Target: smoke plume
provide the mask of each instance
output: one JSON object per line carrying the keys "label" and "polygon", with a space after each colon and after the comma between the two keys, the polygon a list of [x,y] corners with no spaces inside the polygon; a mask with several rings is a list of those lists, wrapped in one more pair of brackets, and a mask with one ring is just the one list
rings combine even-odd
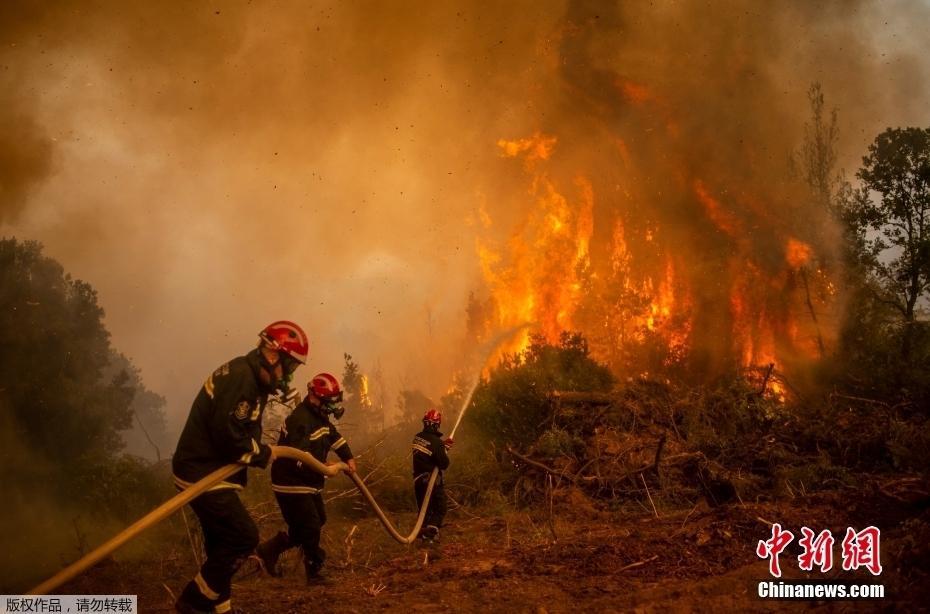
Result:
{"label": "smoke plume", "polygon": [[[504,309],[508,300],[534,297],[533,320],[591,329],[601,307],[584,294],[604,296],[608,276],[625,270],[631,292],[646,302],[624,321],[655,330],[712,366],[735,352],[760,362],[767,343],[782,360],[814,351],[812,326],[797,293],[803,285],[788,246],[797,246],[813,288],[832,251],[830,223],[786,177],[786,159],[802,139],[809,85],[818,80],[841,118],[840,164],[851,170],[865,145],[885,125],[925,124],[927,65],[920,52],[930,12],[921,2],[819,4],[804,2],[633,3],[573,2],[377,3],[132,3],[98,0],[92,2],[4,3],[0,13],[0,220],[3,233],[40,240],[69,271],[97,287],[115,346],[138,363],[148,386],[167,397],[171,420],[179,424],[204,377],[218,364],[251,348],[260,327],[277,318],[293,319],[307,328],[312,344],[310,365],[300,375],[341,370],[343,351],[351,352],[366,371],[383,366],[388,408],[402,386],[442,392],[463,350],[467,294],[478,289]],[[540,238],[547,223],[572,233]],[[571,255],[556,262],[541,257],[563,251]]]}

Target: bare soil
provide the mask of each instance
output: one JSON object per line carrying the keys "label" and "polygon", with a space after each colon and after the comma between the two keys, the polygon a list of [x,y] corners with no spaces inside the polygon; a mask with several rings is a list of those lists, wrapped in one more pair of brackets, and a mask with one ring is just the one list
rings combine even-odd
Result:
{"label": "bare soil", "polygon": [[[403,546],[391,541],[373,518],[333,518],[324,530],[324,545],[329,554],[324,585],[306,586],[296,550],[282,557],[283,578],[267,577],[253,559],[246,563],[236,577],[232,604],[246,612],[527,612],[622,611],[643,612],[770,611],[817,609],[830,612],[875,611],[928,611],[930,596],[929,568],[913,559],[913,544],[908,541],[908,517],[930,522],[929,512],[883,498],[872,488],[824,493],[773,503],[743,503],[710,509],[704,502],[687,509],[626,508],[609,511],[595,509],[584,499],[567,492],[551,509],[515,510],[503,505],[499,510],[458,508],[450,512],[439,544]],[[757,595],[757,582],[770,579],[767,563],[755,555],[757,540],[770,538],[770,522],[779,522],[799,536],[801,526],[831,530],[840,542],[847,526],[861,528],[873,524],[882,529],[882,575],[876,579],[867,572],[843,572],[838,564],[828,574],[799,572],[796,540],[781,557],[785,578],[831,579],[885,584],[884,600],[819,602],[763,601]],[[138,593],[141,612],[173,612],[173,597],[196,571],[192,550],[186,540],[166,544],[151,560],[104,564],[61,589],[62,593]],[[263,537],[280,527],[272,513],[261,521]],[[411,526],[411,513],[398,517],[401,527]],[[834,549],[837,562],[840,556],[838,542]]]}

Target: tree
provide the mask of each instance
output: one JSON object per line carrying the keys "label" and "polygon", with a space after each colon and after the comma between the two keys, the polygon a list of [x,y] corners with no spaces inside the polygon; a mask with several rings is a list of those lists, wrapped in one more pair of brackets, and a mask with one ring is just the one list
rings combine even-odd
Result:
{"label": "tree", "polygon": [[141,371],[123,354],[114,351],[108,368],[104,375],[125,372],[129,378],[129,383],[135,392],[130,408],[133,414],[133,424],[122,434],[126,452],[150,460],[160,461],[169,454],[174,442],[173,437],[169,435],[165,413],[166,398],[147,389],[143,383]]}
{"label": "tree", "polygon": [[[805,225],[812,234],[814,245],[824,245],[824,224],[817,223],[818,216],[827,213],[834,220],[839,219],[837,203],[839,194],[846,185],[836,171],[837,154],[836,149],[839,133],[836,109],[832,109],[829,114],[825,114],[825,100],[821,85],[815,82],[808,91],[811,114],[810,120],[805,125],[804,139],[796,158],[791,158],[792,166],[798,165],[800,175],[809,190],[815,206],[809,209],[815,218],[806,220]],[[824,259],[823,255],[817,254],[816,263],[810,262],[797,267],[796,272],[804,292],[805,303],[813,325],[820,356],[824,357],[826,350],[814,301],[825,299],[831,295],[824,286],[830,282],[827,275],[813,275],[815,283],[819,278],[820,282],[813,293],[810,267],[815,271],[830,270],[829,259]]]}
{"label": "tree", "polygon": [[811,119],[805,126],[805,138],[798,154],[799,172],[820,206],[830,209],[838,180],[835,170],[837,157],[836,148],[839,133],[836,109],[831,110],[827,118],[825,114],[825,100],[820,83],[814,83],[809,90],[808,94],[811,110]]}
{"label": "tree", "polygon": [[[878,282],[881,292],[880,300],[894,308],[903,320],[901,352],[905,359],[910,359],[918,324],[916,316],[919,304],[930,288],[930,129],[900,128],[883,131],[869,147],[869,154],[863,158],[863,166],[857,174],[867,194],[853,200],[847,217],[866,249],[867,266]],[[877,202],[868,196],[874,192],[880,197]]]}
{"label": "tree", "polygon": [[0,448],[3,452],[0,479],[9,495],[44,491],[57,501],[92,506],[96,514],[121,511],[109,505],[127,497],[139,503],[152,494],[159,495],[156,488],[144,493],[139,485],[150,477],[144,462],[123,457],[123,432],[133,426],[133,405],[137,400],[160,415],[161,398],[144,389],[137,369],[112,348],[94,289],[87,283],[71,278],[55,260],[43,255],[40,243],[0,238]]}
{"label": "tree", "polygon": [[344,353],[344,367],[342,379],[342,385],[345,395],[345,406],[348,419],[351,423],[356,425],[353,435],[364,438],[375,432],[376,427],[380,427],[382,422],[376,415],[369,394],[367,377],[363,374],[358,364],[349,353]]}
{"label": "tree", "polygon": [[102,324],[103,310],[97,305],[96,293],[90,285],[67,275],[58,263],[42,255],[39,243],[2,239],[0,245],[0,396],[17,429],[17,439],[64,466],[88,461],[90,457],[108,457],[122,450],[122,440],[119,431],[130,427],[132,418],[130,407],[134,394],[128,373],[123,370],[104,377],[112,355],[108,333]]}
{"label": "tree", "polygon": [[401,390],[398,396],[397,404],[402,423],[418,423],[422,418],[426,411],[435,407],[437,404],[418,389],[405,389]]}

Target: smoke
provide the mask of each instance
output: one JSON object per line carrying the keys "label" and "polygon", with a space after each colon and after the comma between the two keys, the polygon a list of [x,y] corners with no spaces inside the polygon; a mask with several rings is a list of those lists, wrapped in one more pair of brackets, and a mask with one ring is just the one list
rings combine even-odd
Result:
{"label": "smoke", "polygon": [[[718,314],[732,284],[709,290],[708,279],[731,279],[737,262],[748,259],[763,271],[782,271],[787,236],[824,247],[804,229],[825,227],[781,182],[785,158],[801,138],[808,84],[818,79],[844,123],[841,159],[847,167],[883,125],[925,122],[926,91],[913,91],[927,73],[918,45],[929,12],[919,3],[815,6],[809,3],[674,3],[653,7],[638,3],[531,2],[422,5],[390,3],[127,3],[101,0],[48,4],[4,3],[0,11],[0,123],[14,127],[0,132],[0,223],[4,234],[37,239],[71,272],[96,287],[115,346],[138,363],[148,386],[167,397],[170,420],[179,424],[204,376],[220,363],[251,348],[260,327],[277,318],[294,319],[311,334],[311,359],[301,378],[323,370],[341,373],[343,352],[351,352],[367,372],[382,364],[391,407],[399,387],[420,387],[432,396],[445,389],[462,352],[466,296],[483,283],[475,236],[505,243],[533,210],[525,167],[501,157],[497,141],[547,133],[559,139],[545,170],[576,207],[575,178],[586,176],[593,204],[591,260],[606,267],[619,218],[635,262],[644,262],[644,228],[655,226],[659,256],[676,246],[677,279],[691,287],[697,345],[730,345],[731,323]],[[695,193],[698,179],[723,213],[716,224]],[[636,269],[653,276],[665,261],[657,259]],[[479,208],[493,222],[484,229]]]}
{"label": "smoke", "polygon": [[[0,224],[15,220],[23,209],[34,188],[38,187],[50,174],[53,168],[52,141],[32,111],[36,96],[34,92],[20,89],[19,85],[28,81],[28,76],[21,67],[8,61],[0,61]],[[0,57],[13,54],[17,49],[8,47],[11,51],[0,52]]]}

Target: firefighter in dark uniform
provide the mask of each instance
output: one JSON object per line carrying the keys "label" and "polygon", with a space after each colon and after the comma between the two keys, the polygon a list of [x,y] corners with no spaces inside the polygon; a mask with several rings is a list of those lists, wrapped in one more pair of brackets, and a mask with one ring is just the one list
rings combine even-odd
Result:
{"label": "firefighter in dark uniform", "polygon": [[[298,547],[302,548],[303,560],[308,584],[322,581],[320,574],[325,558],[325,552],[320,546],[321,530],[326,521],[325,507],[322,494],[325,477],[295,459],[279,458],[273,462],[271,473],[273,490],[288,528],[288,532],[281,532],[258,546],[257,553],[266,571],[273,576],[278,576],[277,561],[281,554],[289,548]],[[341,404],[343,397],[338,381],[331,374],[322,373],[315,376],[308,385],[308,395],[286,420],[278,444],[293,447],[307,452],[324,464],[331,449],[353,472],[357,469],[350,447],[328,418],[332,415],[339,420],[345,411]]]}
{"label": "firefighter in dark uniform", "polygon": [[202,526],[206,559],[197,575],[184,589],[176,604],[177,611],[189,614],[230,612],[231,577],[258,544],[258,529],[235,492],[246,485],[248,466],[264,468],[273,457],[271,447],[261,443],[261,416],[268,395],[278,390],[286,390],[288,381],[299,364],[305,363],[308,352],[308,340],[303,330],[292,322],[278,321],[261,331],[259,346],[247,354],[233,359],[220,367],[209,376],[195,399],[172,460],[175,484],[181,491],[217,469],[232,463],[241,463],[244,468],[197,497],[190,504]]}
{"label": "firefighter in dark uniform", "polygon": [[430,409],[423,416],[423,430],[413,438],[412,449],[414,487],[418,509],[422,507],[430,476],[434,468],[438,468],[439,472],[430,499],[426,515],[419,536],[424,541],[434,541],[438,539],[438,534],[447,510],[447,504],[443,481],[443,471],[447,469],[450,463],[447,451],[453,444],[452,438],[442,439],[443,435],[439,430],[441,423],[441,413],[435,409]]}

